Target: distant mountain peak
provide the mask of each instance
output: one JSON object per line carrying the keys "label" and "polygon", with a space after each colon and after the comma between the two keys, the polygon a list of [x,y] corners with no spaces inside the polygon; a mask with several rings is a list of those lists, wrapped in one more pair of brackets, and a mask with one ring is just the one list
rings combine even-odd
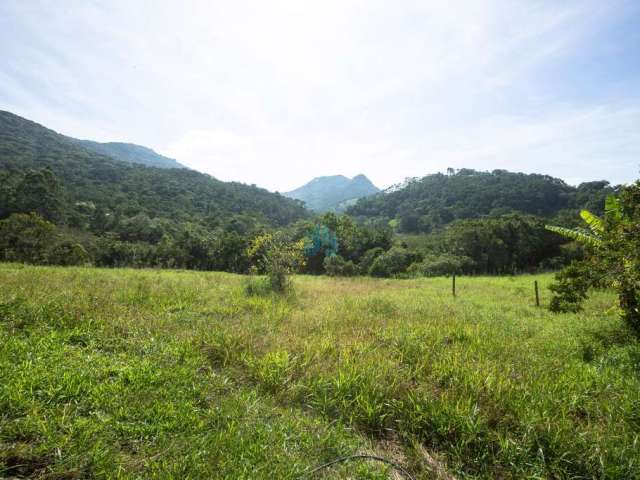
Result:
{"label": "distant mountain peak", "polygon": [[355,176],[351,179],[352,183],[369,185],[379,190],[364,174],[359,174]]}
{"label": "distant mountain peak", "polygon": [[116,160],[160,168],[188,168],[173,159],[162,155],[147,147],[131,143],[117,142],[108,142],[102,143],[89,140],[82,140],[68,137],[69,139],[79,144],[89,150],[99,154],[108,156]]}
{"label": "distant mountain peak", "polygon": [[350,179],[343,175],[324,176],[316,177],[304,185],[282,195],[292,198],[304,201],[308,208],[317,212],[330,211],[342,211],[347,206],[360,198],[376,193],[380,191],[364,174],[359,174]]}

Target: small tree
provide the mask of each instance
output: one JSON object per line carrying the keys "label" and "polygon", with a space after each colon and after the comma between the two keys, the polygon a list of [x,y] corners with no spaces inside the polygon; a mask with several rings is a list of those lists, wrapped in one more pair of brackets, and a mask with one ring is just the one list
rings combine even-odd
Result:
{"label": "small tree", "polygon": [[287,241],[283,234],[279,233],[265,233],[256,237],[251,244],[247,251],[248,256],[254,259],[257,270],[261,273],[266,274],[271,290],[281,293],[287,290],[290,286],[288,276],[303,266],[304,261],[303,259],[304,241],[299,241],[294,243]]}
{"label": "small tree", "polygon": [[334,228],[330,228],[323,224],[316,224],[312,226],[305,236],[303,249],[306,262],[306,270],[311,273],[318,274],[323,273],[324,269],[324,262],[325,258],[335,255],[338,250],[338,241],[335,232],[335,227],[338,221],[334,214],[327,214],[322,218]]}
{"label": "small tree", "polygon": [[411,260],[410,256],[406,249],[399,247],[392,247],[391,249],[378,256],[373,262],[369,270],[369,275],[377,277],[390,277],[396,275],[405,271]]}

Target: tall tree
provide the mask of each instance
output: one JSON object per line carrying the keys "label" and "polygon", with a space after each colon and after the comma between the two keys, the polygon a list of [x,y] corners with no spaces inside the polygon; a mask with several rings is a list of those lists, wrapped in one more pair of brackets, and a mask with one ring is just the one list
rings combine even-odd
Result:
{"label": "tall tree", "polygon": [[45,168],[37,170],[28,170],[21,181],[17,186],[15,194],[15,207],[18,212],[23,213],[36,213],[43,218],[54,223],[63,223],[65,218],[63,190],[58,180],[50,168]]}

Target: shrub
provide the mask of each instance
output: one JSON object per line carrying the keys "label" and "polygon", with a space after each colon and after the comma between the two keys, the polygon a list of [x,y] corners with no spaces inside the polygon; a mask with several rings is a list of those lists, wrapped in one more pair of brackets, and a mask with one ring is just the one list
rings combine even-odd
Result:
{"label": "shrub", "polygon": [[370,275],[378,277],[389,277],[396,275],[405,271],[410,261],[410,254],[406,249],[399,247],[392,247],[390,250],[377,257],[373,262],[369,270]]}
{"label": "shrub", "polygon": [[288,242],[282,233],[266,233],[256,237],[253,241],[247,252],[248,256],[256,258],[257,268],[267,275],[268,283],[271,290],[279,293],[283,293],[290,288],[290,283],[287,276],[303,265],[303,253],[304,244],[302,241],[294,243]]}
{"label": "shrub", "polygon": [[352,276],[356,274],[356,267],[352,261],[346,261],[339,255],[333,255],[325,258],[323,264],[326,274],[330,276]]}
{"label": "shrub", "polygon": [[453,255],[453,254],[444,253],[437,255],[428,255],[420,262],[413,263],[408,270],[411,274],[426,276],[436,276],[449,275],[458,273],[462,273],[463,269],[472,265],[473,263],[469,257]]}
{"label": "shrub", "polygon": [[64,240],[55,245],[48,254],[48,259],[51,264],[67,266],[78,265],[87,265],[91,264],[90,257],[85,248],[79,243],[68,240]]}
{"label": "shrub", "polygon": [[577,312],[582,309],[581,304],[587,296],[587,292],[591,284],[588,273],[585,270],[583,265],[577,262],[573,263],[555,275],[555,283],[548,288],[553,292],[553,296],[550,302],[549,309],[554,312]]}
{"label": "shrub", "polygon": [[362,256],[358,265],[361,272],[368,273],[374,261],[381,255],[386,251],[380,247],[376,247],[366,251]]}

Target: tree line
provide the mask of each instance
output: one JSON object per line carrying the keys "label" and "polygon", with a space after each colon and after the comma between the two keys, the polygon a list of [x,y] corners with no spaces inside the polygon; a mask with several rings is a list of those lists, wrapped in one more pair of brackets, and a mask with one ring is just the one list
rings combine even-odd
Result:
{"label": "tree line", "polygon": [[[428,234],[412,235],[396,234],[390,222],[377,218],[360,218],[330,213],[313,217],[306,213],[291,216],[288,220],[277,216],[261,217],[241,202],[235,212],[225,209],[214,215],[182,210],[170,210],[170,215],[161,215],[126,196],[117,201],[81,200],[66,191],[65,185],[50,167],[35,169],[0,171],[0,260],[45,264],[88,264],[107,267],[149,267],[212,270],[246,273],[257,267],[257,259],[249,253],[256,239],[268,233],[277,232],[291,244],[304,245],[304,259],[296,271],[309,274],[393,276],[467,274],[504,274],[558,268],[583,255],[583,248],[545,229],[546,218],[518,212],[479,218],[458,219],[434,229]],[[169,202],[172,195],[168,189],[158,203]]]}
{"label": "tree line", "polygon": [[170,218],[150,215],[145,210],[121,208],[112,209],[92,202],[73,202],[51,169],[46,168],[13,175],[4,172],[0,200],[0,260],[62,265],[87,264],[105,267],[147,267],[216,270],[243,273],[261,269],[258,244],[268,235],[277,235],[282,245],[300,245],[302,260],[296,268],[298,272],[311,274],[392,276],[465,274],[494,274],[515,273],[543,268],[556,268],[581,255],[581,249],[545,229],[545,220],[536,216],[517,213],[482,219],[457,220],[429,234],[411,238],[396,234],[387,222],[376,220],[357,221],[353,216],[330,213],[298,219],[284,226],[261,223],[243,212],[212,220],[200,217]]}

